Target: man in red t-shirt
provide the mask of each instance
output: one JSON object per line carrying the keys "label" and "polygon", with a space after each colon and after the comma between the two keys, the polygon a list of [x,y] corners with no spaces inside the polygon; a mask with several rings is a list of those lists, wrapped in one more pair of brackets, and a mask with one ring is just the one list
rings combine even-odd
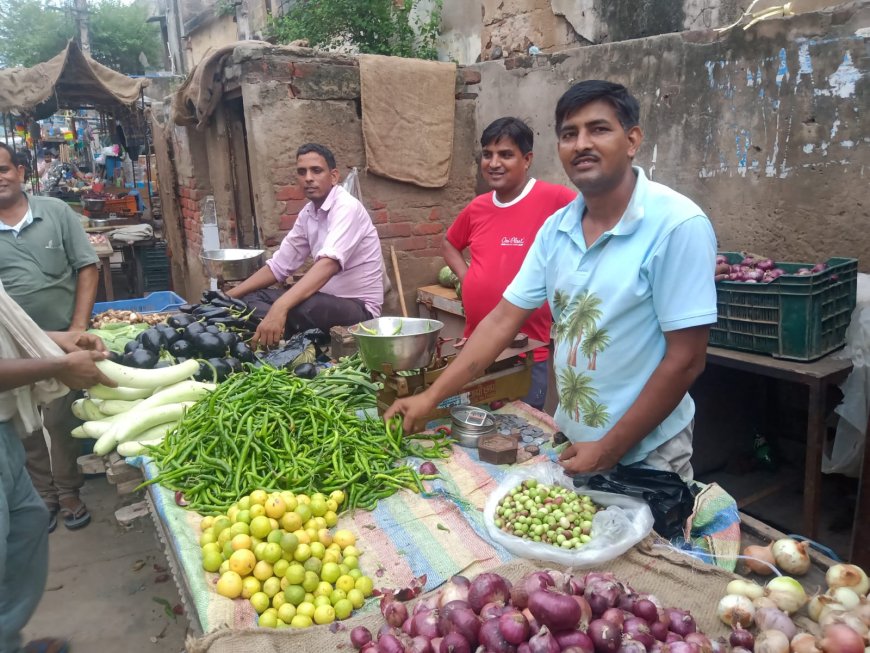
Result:
{"label": "man in red t-shirt", "polygon": [[[462,299],[466,317],[465,337],[469,336],[479,323],[501,300],[503,293],[518,271],[538,231],[548,217],[572,201],[577,195],[569,189],[530,178],[529,171],[533,158],[533,132],[522,120],[505,116],[495,121],[484,130],[481,139],[481,173],[493,192],[478,196],[461,212],[448,230],[442,244],[442,251],[445,261],[462,283]],[[548,348],[543,347],[533,351],[534,361],[531,392],[524,400],[535,408],[542,409],[546,397]],[[548,305],[544,304],[529,317],[520,331],[533,339],[549,343],[552,318]],[[470,249],[471,261],[468,265],[463,256],[464,249]]]}

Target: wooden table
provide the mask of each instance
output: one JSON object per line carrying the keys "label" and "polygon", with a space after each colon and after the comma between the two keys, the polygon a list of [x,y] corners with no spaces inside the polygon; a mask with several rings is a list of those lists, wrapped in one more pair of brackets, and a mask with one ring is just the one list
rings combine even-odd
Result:
{"label": "wooden table", "polygon": [[95,247],[95,251],[99,257],[103,283],[104,287],[105,301],[109,302],[114,301],[114,292],[110,260],[113,253],[111,246],[107,248]]}
{"label": "wooden table", "polygon": [[851,361],[826,356],[816,361],[807,363],[778,359],[768,356],[713,347],[707,347],[707,363],[804,385],[808,390],[808,408],[803,517],[803,528],[805,536],[814,539],[818,534],[819,517],[821,498],[821,463],[826,430],[825,423],[826,392],[829,385],[839,384],[847,378],[852,368]]}

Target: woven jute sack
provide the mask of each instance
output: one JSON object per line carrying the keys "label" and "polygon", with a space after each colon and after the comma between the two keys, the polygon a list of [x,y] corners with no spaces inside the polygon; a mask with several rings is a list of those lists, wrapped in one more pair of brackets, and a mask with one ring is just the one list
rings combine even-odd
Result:
{"label": "woven jute sack", "polygon": [[[712,566],[670,548],[665,541],[653,535],[620,557],[602,566],[599,570],[612,572],[621,581],[631,586],[635,591],[654,594],[664,605],[689,610],[695,619],[699,629],[712,637],[727,635],[728,630],[716,616],[716,608],[728,582],[737,576],[717,567]],[[197,639],[189,638],[186,649],[190,653],[325,653],[354,651],[348,639],[350,630],[357,626],[365,626],[375,634],[384,622],[378,610],[341,622],[339,631],[333,633],[327,625],[303,630],[282,629],[218,630]],[[518,559],[492,570],[514,583],[532,570],[549,568],[567,572],[567,568]],[[590,570],[580,570],[578,574],[585,574]]]}

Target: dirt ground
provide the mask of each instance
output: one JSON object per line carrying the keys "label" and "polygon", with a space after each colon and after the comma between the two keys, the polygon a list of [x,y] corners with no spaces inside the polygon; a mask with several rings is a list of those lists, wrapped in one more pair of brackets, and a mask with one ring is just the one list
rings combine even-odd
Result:
{"label": "dirt ground", "polygon": [[69,532],[60,522],[50,537],[50,570],[46,591],[36,613],[25,630],[26,639],[53,636],[70,638],[73,653],[92,653],[102,651],[124,651],[128,653],[178,653],[183,651],[188,622],[186,616],[172,614],[172,608],[180,604],[178,591],[167,569],[167,563],[150,515],[137,519],[128,529],[119,525],[114,516],[116,509],[142,499],[139,494],[120,497],[102,475],[87,479],[82,495],[92,515],[92,522],[84,529]]}

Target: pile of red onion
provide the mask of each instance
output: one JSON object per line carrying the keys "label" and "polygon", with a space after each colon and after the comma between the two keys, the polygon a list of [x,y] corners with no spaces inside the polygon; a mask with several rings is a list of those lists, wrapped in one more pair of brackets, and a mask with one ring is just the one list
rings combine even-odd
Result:
{"label": "pile of red onion", "polygon": [[[716,259],[715,281],[728,280],[749,283],[769,283],[784,275],[791,274],[778,267],[772,259],[753,256],[747,256],[736,264],[730,264],[728,257],[719,254]],[[827,267],[826,263],[818,263],[811,267],[802,267],[792,274],[796,276],[808,276],[824,271]]]}
{"label": "pile of red onion", "polygon": [[356,627],[349,633],[353,646],[364,653],[714,653],[728,650],[723,641],[713,641],[698,631],[691,613],[675,608],[664,608],[654,596],[637,593],[608,573],[591,572],[581,577],[554,571],[538,571],[529,574],[514,585],[498,574],[483,573],[471,581],[461,576],[452,577],[440,592],[418,602],[410,613],[406,605],[386,595],[380,609],[386,622],[374,637],[366,627]]}

